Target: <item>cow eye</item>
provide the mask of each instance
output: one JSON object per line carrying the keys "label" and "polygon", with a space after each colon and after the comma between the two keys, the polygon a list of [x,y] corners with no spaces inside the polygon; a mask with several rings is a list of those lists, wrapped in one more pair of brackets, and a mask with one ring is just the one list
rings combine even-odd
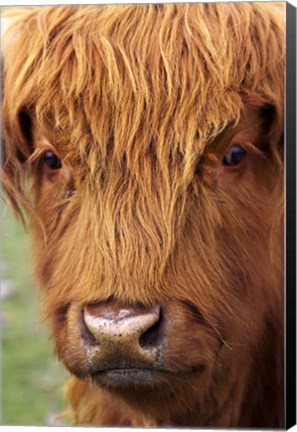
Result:
{"label": "cow eye", "polygon": [[242,161],[246,154],[246,150],[242,147],[238,145],[235,145],[230,149],[228,153],[225,154],[222,163],[223,161],[223,165],[232,166],[237,165]]}
{"label": "cow eye", "polygon": [[61,159],[52,152],[50,151],[46,151],[44,154],[42,159],[45,164],[52,169],[56,169],[55,170],[62,168],[62,164]]}

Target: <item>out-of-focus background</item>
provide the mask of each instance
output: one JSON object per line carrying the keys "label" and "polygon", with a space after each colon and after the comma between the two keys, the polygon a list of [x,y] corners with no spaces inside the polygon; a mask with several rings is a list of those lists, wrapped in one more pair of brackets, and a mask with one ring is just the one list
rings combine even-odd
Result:
{"label": "out-of-focus background", "polygon": [[56,418],[66,407],[63,398],[63,384],[67,379],[68,375],[53,354],[53,344],[49,339],[49,332],[46,324],[40,324],[40,297],[32,277],[32,266],[30,262],[29,240],[21,224],[16,221],[10,208],[2,201],[1,205],[2,239],[1,269],[1,317],[0,324],[2,340],[1,359],[2,369],[1,390],[2,396],[1,425],[58,425],[66,422]]}

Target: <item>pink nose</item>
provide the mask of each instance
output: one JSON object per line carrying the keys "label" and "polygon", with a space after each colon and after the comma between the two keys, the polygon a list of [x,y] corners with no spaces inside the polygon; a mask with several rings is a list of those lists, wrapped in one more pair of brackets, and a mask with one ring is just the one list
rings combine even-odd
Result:
{"label": "pink nose", "polygon": [[157,361],[163,342],[163,326],[161,309],[158,305],[150,309],[139,305],[124,307],[113,301],[87,305],[84,309],[83,314],[84,328],[82,334],[83,345],[90,368],[95,371],[116,368],[135,368],[146,367],[153,364]]}

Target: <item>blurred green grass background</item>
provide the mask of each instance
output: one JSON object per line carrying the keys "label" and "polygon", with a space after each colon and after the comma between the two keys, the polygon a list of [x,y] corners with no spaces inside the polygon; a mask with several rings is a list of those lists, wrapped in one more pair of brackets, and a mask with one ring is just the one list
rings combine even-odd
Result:
{"label": "blurred green grass background", "polygon": [[53,342],[49,340],[49,334],[46,324],[40,325],[40,309],[38,293],[32,277],[32,266],[30,262],[29,240],[21,224],[16,221],[10,209],[4,204],[1,209],[2,225],[1,290],[1,315],[2,355],[2,412],[1,425],[50,425],[61,424],[55,417],[65,409],[62,388],[68,376],[53,354]]}

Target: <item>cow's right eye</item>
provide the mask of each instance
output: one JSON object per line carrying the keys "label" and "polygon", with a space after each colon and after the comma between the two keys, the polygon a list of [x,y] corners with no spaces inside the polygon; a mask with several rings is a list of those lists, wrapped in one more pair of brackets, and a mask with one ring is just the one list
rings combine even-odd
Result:
{"label": "cow's right eye", "polygon": [[46,151],[43,156],[42,159],[45,164],[50,168],[56,170],[61,168],[62,166],[62,164],[61,159],[52,152],[50,151]]}

